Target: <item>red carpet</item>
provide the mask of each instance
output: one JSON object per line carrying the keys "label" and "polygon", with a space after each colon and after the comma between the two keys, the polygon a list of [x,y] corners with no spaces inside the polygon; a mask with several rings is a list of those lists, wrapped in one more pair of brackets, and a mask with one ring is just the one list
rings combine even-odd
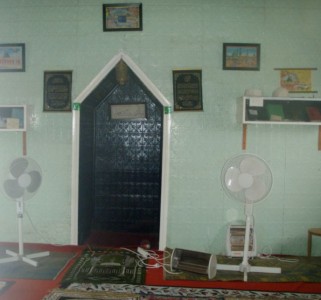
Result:
{"label": "red carpet", "polygon": [[[299,282],[283,283],[245,282],[235,281],[231,282],[215,281],[203,281],[163,280],[163,270],[161,269],[147,269],[146,285],[165,286],[171,286],[192,287],[218,289],[231,289],[265,291],[304,293],[321,293],[321,283],[307,283]],[[55,280],[27,280],[21,279],[1,278],[2,281],[15,281],[15,283],[2,294],[0,296],[0,300],[40,300],[53,289],[58,287],[63,277],[75,260],[74,258]],[[83,246],[61,246],[39,245],[29,244],[28,247],[32,247],[37,251],[47,251],[76,252],[80,254],[85,247]]]}

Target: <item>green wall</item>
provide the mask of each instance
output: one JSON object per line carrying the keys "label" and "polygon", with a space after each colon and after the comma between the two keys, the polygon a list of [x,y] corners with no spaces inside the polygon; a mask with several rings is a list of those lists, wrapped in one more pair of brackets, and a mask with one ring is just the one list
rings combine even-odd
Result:
{"label": "green wall", "polygon": [[[42,113],[43,99],[43,71],[48,70],[73,70],[72,98],[75,99],[104,66],[120,51],[125,52],[145,73],[171,103],[173,98],[172,69],[203,69],[203,112],[173,112],[171,132],[169,210],[167,246],[220,253],[224,251],[227,223],[243,219],[243,205],[225,196],[220,184],[220,171],[225,161],[231,156],[242,152],[241,141],[242,127],[236,117],[236,103],[247,88],[260,88],[265,96],[270,96],[279,85],[279,73],[273,68],[284,67],[314,67],[319,69],[313,72],[313,89],[320,90],[321,48],[320,32],[321,24],[321,1],[314,0],[143,0],[143,32],[102,32],[102,4],[108,2],[99,0],[0,0],[0,43],[26,43],[26,72],[16,73],[0,72],[0,104],[30,104],[30,125],[27,134],[27,144],[28,154],[40,163],[43,173],[43,184],[35,197],[25,204],[32,223],[25,217],[24,236],[26,242],[70,243],[72,113]],[[307,126],[290,126],[269,125],[265,126],[249,126],[247,151],[263,157],[270,165],[274,176],[273,189],[268,198],[254,206],[255,220],[259,251],[292,254],[306,254],[307,228],[321,226],[321,153],[317,149],[318,128]],[[222,71],[222,46],[223,42],[261,43],[261,71]],[[11,159],[22,154],[22,133],[0,132],[0,168],[3,175]],[[14,203],[2,196],[0,214],[0,241],[17,241],[17,229]],[[313,254],[321,254],[320,242],[316,240]]]}

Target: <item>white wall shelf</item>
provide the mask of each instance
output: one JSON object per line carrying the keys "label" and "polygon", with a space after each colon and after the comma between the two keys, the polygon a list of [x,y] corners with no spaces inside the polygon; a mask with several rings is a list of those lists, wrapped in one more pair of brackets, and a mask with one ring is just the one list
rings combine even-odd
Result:
{"label": "white wall shelf", "polygon": [[27,118],[26,105],[0,105],[0,131],[26,131],[27,129]]}
{"label": "white wall shelf", "polygon": [[22,153],[24,156],[27,155],[27,105],[0,105],[0,133],[5,131],[10,132],[22,132]]}
{"label": "white wall shelf", "polygon": [[247,125],[254,124],[271,125],[275,124],[282,125],[298,125],[319,126],[318,143],[318,149],[321,150],[321,98],[294,98],[286,97],[282,98],[276,97],[242,97],[241,101],[238,101],[238,119],[241,115],[241,120],[243,127],[242,149],[246,149]]}

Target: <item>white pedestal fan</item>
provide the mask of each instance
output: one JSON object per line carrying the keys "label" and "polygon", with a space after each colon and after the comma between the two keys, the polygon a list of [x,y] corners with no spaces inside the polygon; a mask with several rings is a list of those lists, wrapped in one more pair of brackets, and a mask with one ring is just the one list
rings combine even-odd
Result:
{"label": "white pedestal fan", "polygon": [[10,250],[6,250],[6,254],[10,257],[0,259],[0,263],[6,263],[20,260],[36,267],[39,263],[33,259],[50,255],[48,251],[25,255],[24,253],[23,236],[22,223],[24,211],[24,202],[33,196],[41,185],[42,176],[40,167],[33,159],[26,157],[21,157],[12,161],[6,179],[3,181],[2,186],[4,194],[11,199],[16,201],[16,207],[18,223],[19,245],[19,252],[17,253]]}
{"label": "white pedestal fan", "polygon": [[216,269],[220,270],[239,271],[244,273],[244,281],[247,281],[247,276],[249,272],[276,273],[281,273],[281,269],[276,267],[269,267],[251,266],[249,263],[249,253],[250,229],[253,224],[251,224],[253,216],[253,204],[262,200],[267,197],[271,189],[273,180],[271,170],[265,161],[258,157],[252,154],[243,154],[230,158],[223,166],[221,173],[221,183],[226,193],[232,198],[244,203],[246,220],[245,235],[243,255],[243,259],[240,265],[218,265]]}

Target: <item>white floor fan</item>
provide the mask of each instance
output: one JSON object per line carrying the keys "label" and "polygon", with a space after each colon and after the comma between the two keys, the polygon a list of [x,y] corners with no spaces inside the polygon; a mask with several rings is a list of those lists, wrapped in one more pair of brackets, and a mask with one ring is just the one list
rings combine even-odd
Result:
{"label": "white floor fan", "polygon": [[19,246],[19,253],[10,250],[6,250],[6,254],[10,257],[0,259],[0,263],[6,263],[20,260],[36,267],[39,263],[33,259],[50,255],[48,251],[24,255],[23,234],[22,223],[24,212],[24,202],[34,196],[41,184],[42,178],[41,170],[36,161],[28,157],[21,157],[16,159],[11,162],[7,175],[1,184],[4,194],[11,199],[16,201],[16,209],[18,222]]}
{"label": "white floor fan", "polygon": [[245,235],[243,255],[243,259],[240,265],[218,265],[217,269],[222,270],[239,271],[244,273],[244,281],[247,281],[248,272],[277,273],[281,273],[281,269],[276,267],[269,267],[251,266],[249,263],[249,257],[248,253],[249,249],[250,233],[250,228],[255,225],[252,224],[253,214],[253,204],[262,200],[267,197],[271,189],[273,180],[271,171],[266,162],[257,156],[252,154],[243,154],[230,158],[223,166],[221,173],[221,183],[226,193],[233,199],[243,202],[245,206],[246,225],[245,230]]}

